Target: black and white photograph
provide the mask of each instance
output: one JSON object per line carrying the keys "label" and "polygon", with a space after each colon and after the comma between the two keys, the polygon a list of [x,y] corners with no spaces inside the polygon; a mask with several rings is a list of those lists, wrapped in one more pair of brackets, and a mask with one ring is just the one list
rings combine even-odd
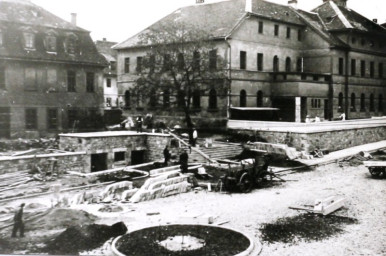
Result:
{"label": "black and white photograph", "polygon": [[386,256],[386,0],[58,0],[0,0],[0,255],[193,256]]}

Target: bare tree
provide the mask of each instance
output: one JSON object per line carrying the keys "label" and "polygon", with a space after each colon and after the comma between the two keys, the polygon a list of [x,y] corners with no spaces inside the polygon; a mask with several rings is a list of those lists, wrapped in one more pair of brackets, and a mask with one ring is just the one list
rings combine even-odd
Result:
{"label": "bare tree", "polygon": [[[210,35],[203,30],[196,27],[178,22],[160,24],[155,28],[151,28],[140,36],[140,44],[146,48],[146,56],[137,58],[137,72],[140,76],[136,81],[135,90],[143,96],[150,99],[150,105],[159,104],[158,99],[162,99],[162,104],[166,104],[174,105],[183,109],[185,116],[186,125],[190,130],[194,125],[191,118],[192,100],[194,95],[205,95],[206,91],[210,90],[212,85],[216,85],[216,90],[225,92],[226,88],[224,68],[225,64],[223,59],[217,54],[216,42]],[[167,101],[170,95],[175,96],[173,100]],[[163,95],[163,97],[157,97],[157,95]]]}

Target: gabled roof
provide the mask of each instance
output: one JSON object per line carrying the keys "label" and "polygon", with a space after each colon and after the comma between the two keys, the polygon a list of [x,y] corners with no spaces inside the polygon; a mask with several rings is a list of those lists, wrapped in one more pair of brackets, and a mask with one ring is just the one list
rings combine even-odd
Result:
{"label": "gabled roof", "polygon": [[54,15],[41,7],[34,4],[30,1],[26,0],[0,0],[0,21],[4,21],[34,26],[39,26],[70,30],[87,31],[76,26],[71,23],[60,18]]}
{"label": "gabled roof", "polygon": [[328,1],[313,10],[313,12],[318,13],[328,30],[332,31],[336,30],[340,30],[355,29],[363,32],[384,33],[386,32],[385,28],[374,22],[370,20],[358,13],[346,7],[336,5],[333,1]]}
{"label": "gabled roof", "polygon": [[[152,30],[156,30],[166,24],[178,21],[178,22],[190,24],[197,26],[213,38],[223,38],[230,35],[232,32],[234,27],[244,18],[247,13],[245,10],[246,0],[227,0],[221,2],[199,5],[194,5],[181,8],[170,14],[134,36],[113,47],[115,49],[122,49],[134,47],[139,45],[141,35]],[[252,0],[252,14],[255,15],[266,18],[300,25],[304,25],[293,9],[288,6],[278,4],[261,0]]]}

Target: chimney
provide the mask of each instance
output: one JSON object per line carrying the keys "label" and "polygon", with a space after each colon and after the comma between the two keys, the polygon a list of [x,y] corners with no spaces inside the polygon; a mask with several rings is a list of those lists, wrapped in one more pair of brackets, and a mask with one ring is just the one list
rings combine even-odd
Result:
{"label": "chimney", "polygon": [[296,9],[297,9],[297,7],[298,1],[296,0],[289,0],[288,3],[288,5]]}
{"label": "chimney", "polygon": [[200,4],[204,3],[204,0],[196,0],[196,4]]}
{"label": "chimney", "polygon": [[252,0],[246,0],[245,11],[245,12],[249,12],[252,13]]}
{"label": "chimney", "polygon": [[76,26],[77,24],[77,14],[75,13],[71,13],[71,23]]}
{"label": "chimney", "polygon": [[106,42],[108,40],[105,38],[103,38],[103,41]]}
{"label": "chimney", "polygon": [[337,6],[346,7],[347,5],[347,1],[349,0],[323,0],[323,4],[324,3],[328,1],[332,1],[336,3],[335,4],[339,5]]}
{"label": "chimney", "polygon": [[378,19],[374,19],[372,20],[374,23],[378,23]]}

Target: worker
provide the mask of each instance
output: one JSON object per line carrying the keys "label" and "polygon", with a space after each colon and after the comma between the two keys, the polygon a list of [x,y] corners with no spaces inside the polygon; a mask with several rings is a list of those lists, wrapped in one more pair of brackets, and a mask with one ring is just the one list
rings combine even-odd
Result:
{"label": "worker", "polygon": [[194,127],[192,137],[193,137],[192,146],[195,147],[196,145],[197,140],[198,136],[198,135],[197,131]]}
{"label": "worker", "polygon": [[168,149],[168,145],[166,145],[163,151],[164,159],[164,166],[168,166],[168,163],[171,157],[171,155]]}
{"label": "worker", "polygon": [[142,125],[143,119],[141,115],[140,115],[136,118],[137,124],[137,133],[141,133],[142,131]]}
{"label": "worker", "polygon": [[188,155],[186,150],[184,150],[180,156],[179,163],[180,161],[181,169],[182,173],[187,173],[188,171]]}
{"label": "worker", "polygon": [[321,121],[319,117],[316,115],[315,118],[315,122],[320,122]]}
{"label": "worker", "polygon": [[346,119],[346,117],[345,113],[343,113],[338,117],[343,121],[347,120]]}
{"label": "worker", "polygon": [[20,209],[17,211],[16,212],[14,216],[14,224],[12,233],[12,237],[16,237],[17,232],[19,231],[20,233],[20,237],[24,237],[24,230],[23,213],[23,209],[25,205],[23,202],[20,206]]}
{"label": "worker", "polygon": [[311,123],[310,115],[307,115],[305,121],[305,123]]}

